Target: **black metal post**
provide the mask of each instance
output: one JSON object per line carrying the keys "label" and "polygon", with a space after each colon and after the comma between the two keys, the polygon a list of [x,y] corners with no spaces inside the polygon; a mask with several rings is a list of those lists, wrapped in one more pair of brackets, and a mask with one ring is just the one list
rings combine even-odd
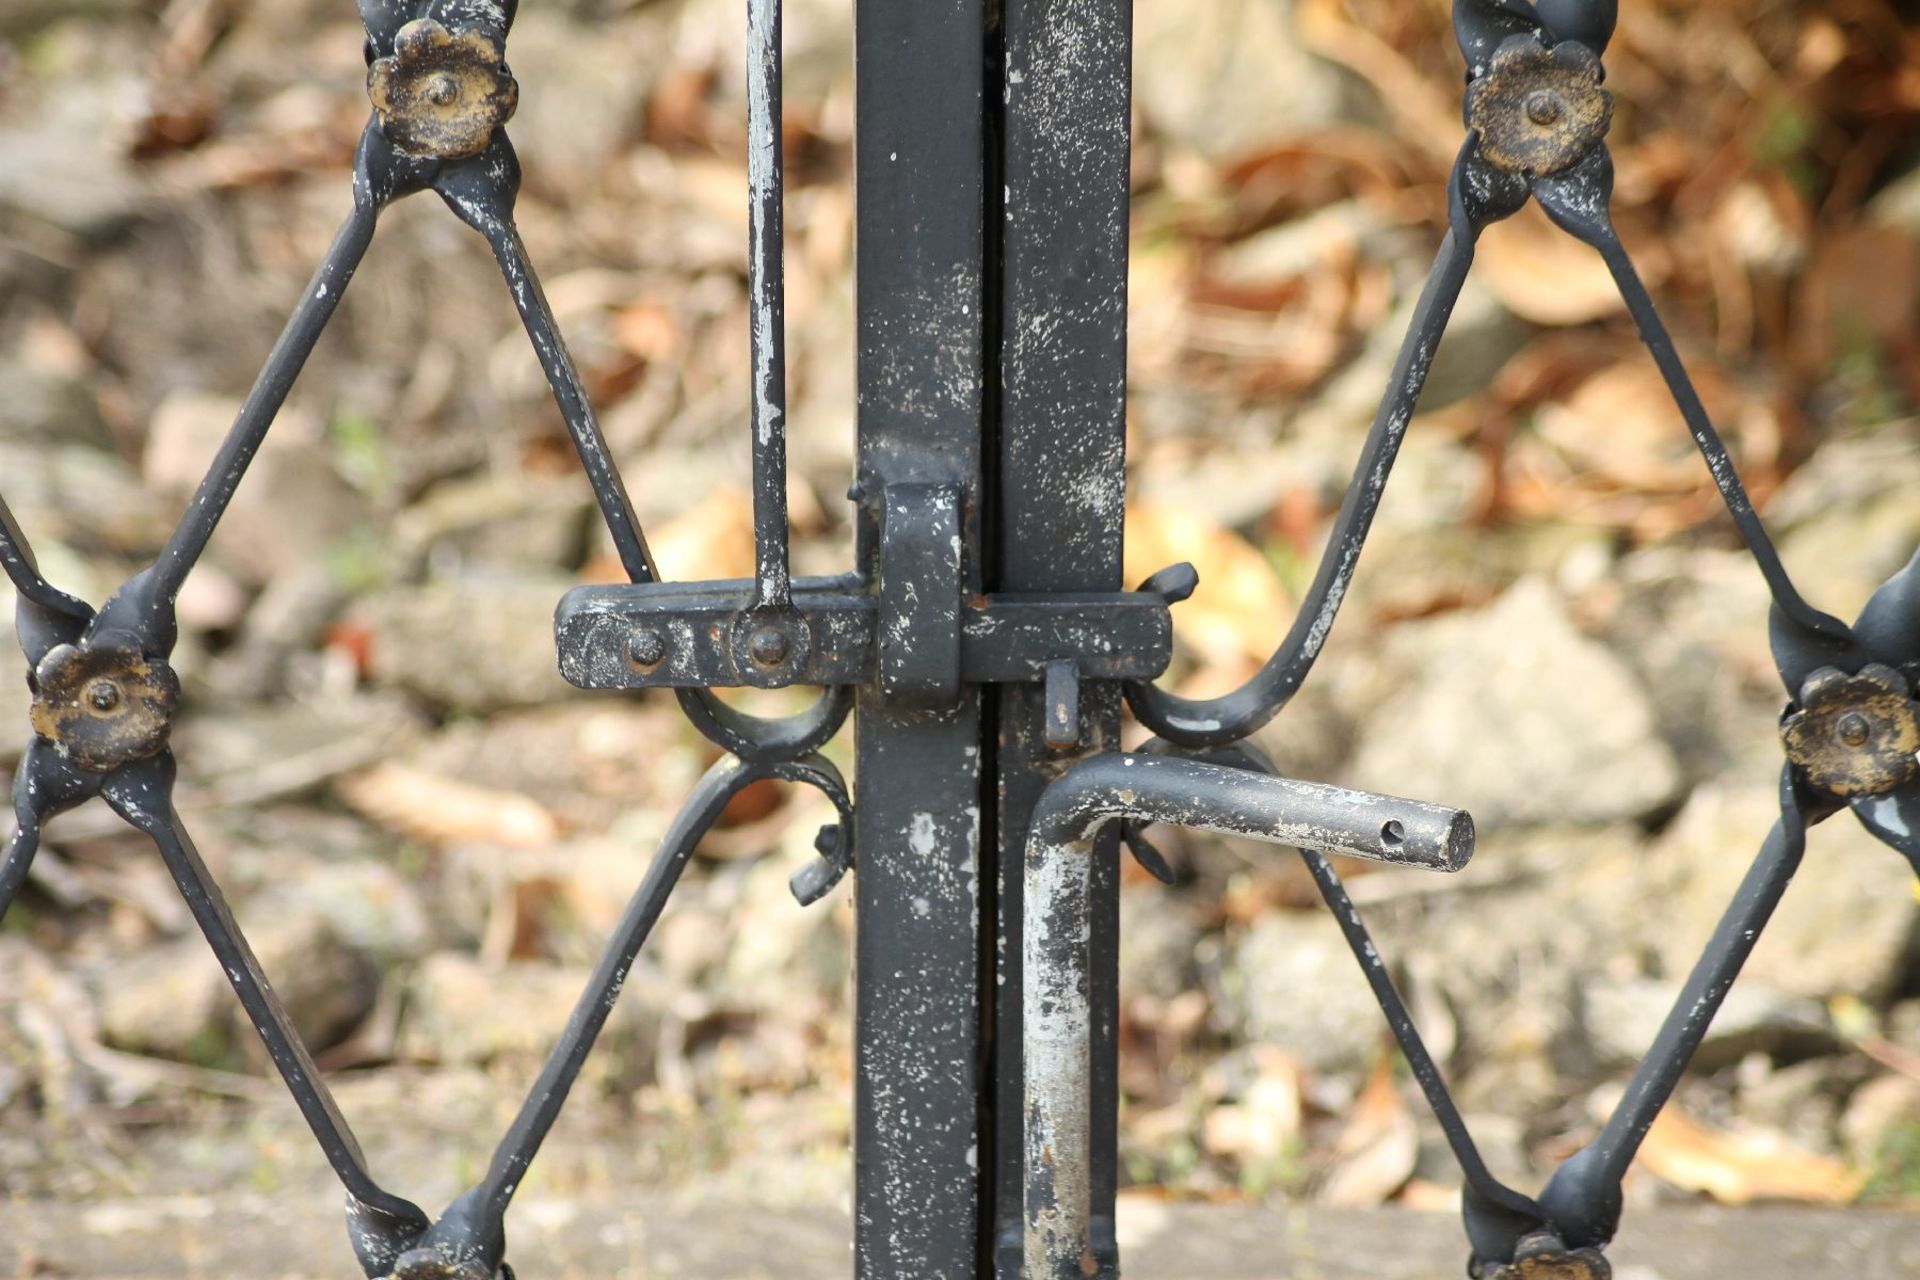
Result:
{"label": "black metal post", "polygon": [[[999,282],[997,468],[992,479],[995,589],[1022,592],[1116,591],[1122,586],[1132,14],[1124,0],[1004,0],[1000,174],[995,224]],[[1022,874],[1032,810],[1047,783],[1082,757],[1118,748],[1122,694],[1114,682],[1089,682],[1078,691],[1078,725],[1049,724],[1049,686],[1007,685],[995,690],[998,892],[994,1037],[995,1176],[994,1273],[1004,1280],[1020,1277],[1026,1207],[1022,1168],[1026,1114],[1022,1054]],[[1094,1256],[1102,1274],[1116,1274],[1113,1210],[1116,1182],[1118,954],[1119,916],[1117,834],[1107,830],[1091,863],[1088,970],[1091,1016],[1089,1173]]]}
{"label": "black metal post", "polygon": [[856,11],[857,188],[859,561],[879,599],[876,681],[862,686],[857,704],[858,820],[855,1260],[862,1280],[968,1280],[976,1274],[979,1229],[981,1044],[980,843],[982,722],[978,689],[959,684],[959,604],[984,584],[979,548],[984,370],[983,204],[985,0],[858,0]]}

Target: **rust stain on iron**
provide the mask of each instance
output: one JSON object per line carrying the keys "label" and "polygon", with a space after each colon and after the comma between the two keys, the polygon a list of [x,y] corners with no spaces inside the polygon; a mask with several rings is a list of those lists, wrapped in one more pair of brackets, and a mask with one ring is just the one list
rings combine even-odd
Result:
{"label": "rust stain on iron", "polygon": [[1902,675],[1888,667],[1872,663],[1851,677],[1834,668],[1823,668],[1810,675],[1800,692],[1798,707],[1782,722],[1781,735],[1788,758],[1805,773],[1810,784],[1842,799],[1884,794],[1920,774],[1920,705],[1915,702]]}
{"label": "rust stain on iron", "polygon": [[449,160],[475,156],[487,147],[495,130],[511,118],[518,104],[518,85],[504,63],[504,46],[480,29],[452,32],[434,20],[423,18],[408,23],[396,34],[394,55],[376,60],[368,71],[368,91],[380,117],[382,130],[395,145],[411,154]]}
{"label": "rust stain on iron", "polygon": [[1466,123],[1478,133],[1481,154],[1496,167],[1515,173],[1552,175],[1570,167],[1609,132],[1613,109],[1613,96],[1601,87],[1602,69],[1599,58],[1583,45],[1565,41],[1549,49],[1530,36],[1512,38],[1496,52],[1485,74],[1469,85],[1466,97]]}
{"label": "rust stain on iron", "polygon": [[35,673],[35,697],[29,714],[34,731],[83,769],[103,773],[158,754],[166,747],[180,692],[178,677],[164,661],[150,660],[136,649],[117,647],[86,648],[60,644],[46,654]]}
{"label": "rust stain on iron", "polygon": [[1612,1280],[1611,1266],[1602,1253],[1595,1249],[1568,1250],[1552,1233],[1538,1232],[1523,1239],[1519,1244],[1513,1261],[1480,1271],[1478,1280]]}

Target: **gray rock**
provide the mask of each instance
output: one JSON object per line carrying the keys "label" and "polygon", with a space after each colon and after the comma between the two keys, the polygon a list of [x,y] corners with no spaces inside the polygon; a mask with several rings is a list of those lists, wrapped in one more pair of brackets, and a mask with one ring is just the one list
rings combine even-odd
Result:
{"label": "gray rock", "polygon": [[1219,988],[1215,1001],[1237,1039],[1275,1044],[1317,1071],[1354,1072],[1366,1063],[1387,1029],[1337,924],[1323,912],[1273,913],[1251,926],[1232,946],[1226,968],[1215,977]]}
{"label": "gray rock", "polygon": [[1778,717],[1786,695],[1775,670],[1767,640],[1768,591],[1751,558],[1740,552],[1661,547],[1626,556],[1614,576],[1589,590],[1586,602],[1599,617],[1603,635],[1647,683],[1659,729],[1692,781],[1706,781],[1728,772],[1761,778],[1779,767]]}
{"label": "gray rock", "polygon": [[1782,1066],[1757,1053],[1741,1062],[1737,1070],[1739,1114],[1744,1122],[1778,1132],[1803,1149],[1830,1153],[1836,1150],[1838,1131],[1849,1096],[1873,1073],[1873,1064],[1858,1055],[1825,1055]]}
{"label": "gray rock", "polygon": [[[0,476],[7,477],[6,501],[41,557],[43,573],[63,588],[78,591],[88,585],[71,570],[86,566],[56,565],[56,546],[62,543],[77,549],[102,550],[134,556],[150,556],[169,532],[178,513],[178,506],[147,489],[123,458],[87,445],[0,441]],[[98,586],[119,585],[116,577]]]}
{"label": "gray rock", "polygon": [[[108,1044],[157,1056],[209,1065],[225,1065],[236,1051],[252,1056],[263,1052],[215,958],[198,935],[166,942],[113,964],[98,977],[100,1026]],[[245,911],[245,931],[265,973],[309,1049],[318,1050],[340,1042],[371,1009],[378,984],[371,961],[346,945],[323,912],[297,909]]]}
{"label": "gray rock", "polygon": [[289,915],[303,911],[319,918],[337,941],[356,954],[382,967],[416,960],[431,951],[439,933],[414,882],[385,860],[360,858],[308,865],[296,883],[267,898],[266,903],[284,903]]}
{"label": "gray rock", "polygon": [[[28,737],[27,720],[32,698],[26,683],[27,665],[23,655],[9,633],[0,644],[0,762],[15,759],[24,748]],[[10,586],[0,587],[0,617],[12,618],[16,597]]]}
{"label": "gray rock", "polygon": [[236,698],[266,698],[284,693],[297,656],[319,646],[327,627],[349,603],[352,593],[322,560],[287,567],[266,583],[244,615],[239,636],[232,648],[216,656],[209,683]]}
{"label": "gray rock", "polygon": [[[1823,1008],[1817,1001],[1784,997],[1777,990],[1759,984],[1736,984],[1725,1000],[1692,1064],[1695,1070],[1710,1071],[1756,1052],[1775,1054],[1790,1050],[1796,1054],[1830,1046],[1834,1038]],[[1585,983],[1582,992],[1582,1022],[1602,1062],[1613,1066],[1636,1064],[1645,1054],[1682,992],[1681,981],[1638,978],[1622,981],[1602,980]]]}
{"label": "gray rock", "polygon": [[[323,560],[366,525],[370,514],[364,497],[341,477],[323,443],[318,423],[298,412],[284,411],[271,440],[254,459],[226,511],[210,549],[219,561],[256,585],[315,560]],[[150,486],[179,503],[191,495],[230,429],[241,404],[237,399],[180,391],[168,397],[153,414],[142,468]]]}
{"label": "gray rock", "polygon": [[1349,774],[1353,785],[1382,792],[1441,800],[1470,810],[1482,829],[1511,825],[1593,823],[1640,818],[1670,805],[1680,792],[1681,777],[1672,752],[1659,737],[1647,693],[1619,657],[1575,628],[1553,588],[1527,579],[1485,610],[1401,628],[1389,645],[1387,689],[1361,721],[1359,749]]}
{"label": "gray rock", "polygon": [[1895,227],[1920,236],[1920,169],[1916,169],[1895,180],[1875,195],[1866,208],[1864,221],[1872,225]]}
{"label": "gray rock", "polygon": [[[328,912],[303,902],[277,911],[271,898],[250,905],[263,909],[250,910],[248,935],[262,966],[308,1047],[317,1051],[343,1041],[373,1008],[378,990],[378,973],[371,957],[348,944]],[[258,1050],[257,1042],[248,1038],[249,1053]]]}
{"label": "gray rock", "polygon": [[82,445],[109,451],[114,446],[92,395],[81,382],[42,371],[19,359],[0,357],[0,387],[6,388],[6,395],[0,398],[0,440],[38,444]]}
{"label": "gray rock", "polygon": [[210,1064],[225,1060],[231,1048],[231,1023],[227,1003],[233,998],[212,954],[198,938],[184,938],[143,951],[111,966],[98,977],[98,1011],[103,1038],[109,1045],[166,1058]]}
{"label": "gray rock", "polygon": [[797,817],[782,833],[778,855],[753,862],[739,882],[737,899],[727,908],[731,935],[712,988],[717,998],[731,1007],[778,1015],[782,1019],[825,1018],[841,1004],[852,960],[846,916],[835,908],[845,901],[846,885],[823,903],[802,909],[792,897],[788,881],[795,871],[817,856],[812,846],[818,823]]}
{"label": "gray rock", "polygon": [[[467,955],[449,952],[432,955],[417,969],[409,983],[400,1039],[401,1054],[409,1060],[447,1064],[482,1064],[501,1058],[542,1058],[556,1041],[590,976],[590,967],[530,961],[491,965]],[[617,1004],[601,1039],[632,1043],[641,1030],[657,1027],[657,1022],[642,1013],[637,996],[649,986],[636,980]]]}
{"label": "gray rock", "polygon": [[[1901,1147],[1911,1143],[1916,1130],[1920,1130],[1920,1083],[1903,1075],[1885,1075],[1862,1086],[1849,1099],[1839,1127],[1840,1138],[1850,1158],[1863,1167],[1872,1167],[1883,1163]],[[1910,1165],[1903,1173],[1911,1177]]]}
{"label": "gray rock", "polygon": [[558,675],[552,627],[553,609],[573,582],[559,578],[463,579],[390,589],[365,600],[359,610],[372,631],[372,674],[380,683],[406,691],[439,706],[479,712],[551,702],[570,695],[570,687]]}
{"label": "gray rock", "polygon": [[1204,932],[1191,904],[1158,885],[1124,886],[1121,891],[1122,923],[1119,952],[1120,989],[1128,995],[1145,995],[1165,1000],[1198,988],[1200,977],[1197,954]]}
{"label": "gray rock", "polygon": [[[1642,972],[1636,941],[1619,927],[1640,909],[1626,890],[1634,864],[1644,856],[1642,836],[1630,826],[1495,832],[1482,839],[1473,863],[1456,877],[1434,883],[1431,890],[1360,907],[1388,961],[1417,958],[1457,1023],[1463,1060],[1473,1063],[1476,1088],[1496,1077],[1550,1099],[1568,1076],[1590,1077],[1602,1069],[1581,1031],[1579,989],[1581,974],[1592,980],[1629,980]],[[1490,1086],[1481,1095],[1488,1110],[1512,1110]],[[1443,1049],[1431,1017],[1424,1022],[1435,1051]]]}
{"label": "gray rock", "polygon": [[1920,545],[1920,512],[1910,498],[1920,484],[1920,452],[1915,451],[1913,425],[1889,426],[1866,437],[1828,442],[1786,482],[1768,509],[1768,519],[1779,533],[1781,554],[1791,572],[1812,592],[1819,605],[1845,619],[1852,619],[1874,589],[1906,563]]}
{"label": "gray rock", "polygon": [[559,13],[531,8],[516,19],[512,36],[512,67],[522,90],[514,121],[516,144],[527,154],[541,156],[541,164],[529,172],[530,181],[558,191],[572,191],[604,174],[616,160],[659,75],[669,64],[675,50],[658,13],[614,17],[600,14],[590,23]]}
{"label": "gray rock", "polygon": [[529,483],[525,476],[489,476],[451,481],[438,485],[396,520],[395,537],[405,561],[422,560],[440,570],[485,567],[552,571],[577,567],[588,545],[594,508],[586,486],[572,483]]}
{"label": "gray rock", "polygon": [[[1848,813],[1842,813],[1810,831],[1808,856],[1746,966],[1741,982],[1768,987],[1786,996],[1819,999],[1845,993],[1875,1002],[1900,985],[1915,954],[1917,916],[1912,870],[1902,858],[1869,836]],[[1665,977],[1684,978],[1734,893],[1778,813],[1777,793],[1771,783],[1719,784],[1699,789],[1647,858],[1636,863],[1637,881],[1632,891],[1641,903],[1658,904],[1658,911],[1640,911],[1631,919]]]}
{"label": "gray rock", "polygon": [[1211,157],[1224,157],[1273,140],[1277,131],[1305,131],[1336,119],[1344,103],[1344,85],[1338,72],[1309,55],[1295,40],[1295,0],[1231,0],[1198,8],[1172,0],[1144,0],[1135,11],[1135,96],[1150,128],[1168,141]]}
{"label": "gray rock", "polygon": [[102,240],[125,227],[139,212],[146,197],[146,187],[130,164],[120,142],[125,122],[138,116],[142,86],[135,76],[112,80],[63,84],[57,93],[46,94],[37,109],[14,115],[15,124],[0,130],[0,210],[25,215],[87,240]]}
{"label": "gray rock", "polygon": [[1884,1034],[1889,1041],[1907,1053],[1920,1057],[1920,999],[1904,999],[1887,1011],[1884,1024]]}
{"label": "gray rock", "polygon": [[[1471,277],[1461,293],[1421,395],[1418,411],[1426,413],[1482,391],[1500,369],[1533,335],[1530,327],[1506,309],[1489,285]],[[1326,420],[1353,428],[1364,428],[1374,417],[1418,303],[1427,265],[1424,254],[1417,250],[1403,255],[1396,276],[1399,286],[1394,314],[1371,331],[1360,354],[1339,369],[1326,388],[1302,412],[1303,420]]]}

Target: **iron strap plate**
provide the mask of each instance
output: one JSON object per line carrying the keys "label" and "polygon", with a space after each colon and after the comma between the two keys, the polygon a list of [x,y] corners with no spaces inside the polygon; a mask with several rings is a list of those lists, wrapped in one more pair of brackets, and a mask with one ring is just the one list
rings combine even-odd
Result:
{"label": "iron strap plate", "polygon": [[[739,660],[731,640],[734,620],[753,603],[753,582],[742,579],[700,583],[653,583],[579,587],[565,595],[555,614],[560,671],[568,682],[583,689],[697,688],[757,686],[766,682],[762,674]],[[1155,593],[1104,593],[988,594],[960,601],[960,674],[966,683],[1042,682],[1050,662],[1071,661],[1086,680],[1149,680],[1166,671],[1172,652],[1171,618],[1166,600]],[[790,679],[808,685],[858,685],[873,682],[876,674],[878,601],[853,577],[795,579],[792,603],[811,636],[804,664]]]}

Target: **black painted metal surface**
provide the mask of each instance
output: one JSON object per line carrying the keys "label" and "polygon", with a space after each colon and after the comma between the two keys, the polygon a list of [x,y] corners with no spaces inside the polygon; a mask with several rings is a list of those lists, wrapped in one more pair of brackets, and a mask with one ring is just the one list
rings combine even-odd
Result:
{"label": "black painted metal surface", "polygon": [[[985,585],[980,545],[985,344],[983,149],[986,82],[978,52],[987,17],[982,0],[860,0],[856,7],[856,207],[859,561],[879,605],[880,678],[860,690],[856,736],[857,774],[866,779],[858,819],[859,843],[874,851],[869,871],[858,878],[854,1262],[857,1274],[953,1280],[973,1274],[978,1232],[981,1071],[981,696],[978,686],[959,687],[955,671],[958,592],[976,593]],[[915,536],[915,518],[929,520],[939,542]]]}
{"label": "black painted metal surface", "polygon": [[[361,0],[374,111],[357,151],[350,213],[160,556],[96,610],[41,578],[25,535],[0,500],[0,564],[18,591],[17,630],[32,670],[32,739],[12,790],[16,824],[0,866],[0,912],[22,889],[47,817],[98,796],[153,843],[347,1196],[349,1239],[367,1277],[508,1278],[506,1212],[695,845],[734,794],[762,778],[818,787],[839,809],[792,890],[807,905],[858,865],[854,1270],[865,1280],[1052,1280],[1119,1275],[1114,1223],[1119,849],[1168,878],[1143,829],[1156,821],[1247,835],[1300,848],[1461,1168],[1471,1273],[1486,1280],[1606,1278],[1625,1172],[1803,858],[1808,827],[1844,808],[1920,868],[1920,556],[1880,590],[1852,626],[1813,608],[1790,580],[1609,218],[1611,100],[1601,60],[1617,14],[1611,0],[1455,0],[1469,133],[1448,188],[1449,226],[1305,603],[1269,662],[1239,691],[1198,702],[1153,687],[1171,655],[1171,609],[1194,589],[1185,565],[1122,591],[1131,12],[1120,0],[857,0],[858,390],[855,568],[839,578],[792,580],[787,550],[779,0],[748,0],[749,259],[756,576],[737,582],[663,583],[513,219],[520,164],[504,131],[519,96],[506,60],[512,0]],[[488,242],[562,414],[630,583],[571,592],[555,615],[561,672],[588,689],[672,688],[692,723],[729,753],[699,784],[670,830],[484,1177],[435,1217],[390,1189],[369,1166],[174,808],[175,601],[393,201],[430,189]],[[1471,851],[1471,820],[1457,810],[1281,779],[1246,738],[1282,711],[1327,643],[1481,234],[1531,200],[1604,259],[1773,598],[1772,642],[1787,695],[1780,817],[1612,1118],[1534,1197],[1492,1177],[1325,850],[1454,871]],[[715,688],[818,686],[809,710],[771,722],[732,709]],[[816,751],[857,708],[857,797]],[[1118,754],[1122,695],[1157,737],[1142,753]]]}

